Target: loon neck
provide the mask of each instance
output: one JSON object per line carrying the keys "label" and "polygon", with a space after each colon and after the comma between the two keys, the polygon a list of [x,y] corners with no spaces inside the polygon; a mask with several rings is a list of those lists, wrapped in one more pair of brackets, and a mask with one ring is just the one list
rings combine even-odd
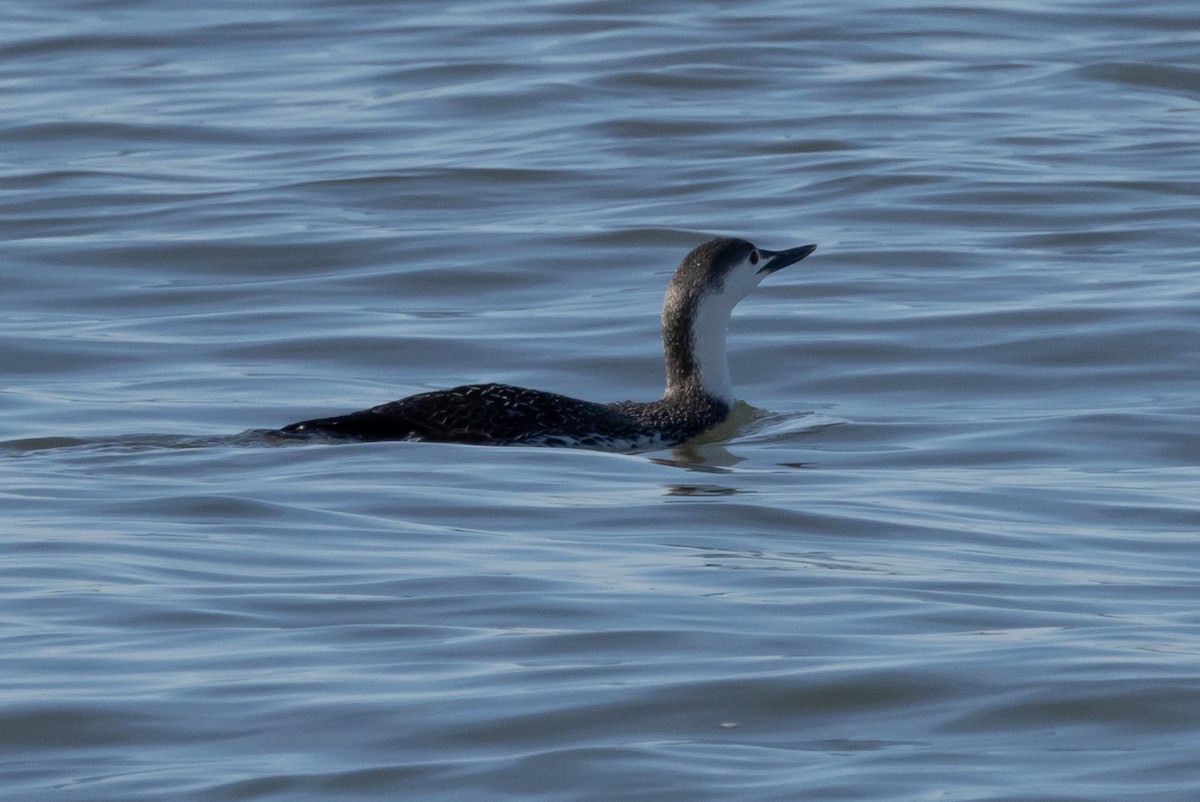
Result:
{"label": "loon neck", "polygon": [[681,399],[700,396],[732,407],[735,400],[728,367],[726,337],[731,311],[736,300],[721,294],[698,295],[691,293],[673,293],[670,289],[664,306],[662,329],[666,370],[666,389],[664,397],[668,399]]}

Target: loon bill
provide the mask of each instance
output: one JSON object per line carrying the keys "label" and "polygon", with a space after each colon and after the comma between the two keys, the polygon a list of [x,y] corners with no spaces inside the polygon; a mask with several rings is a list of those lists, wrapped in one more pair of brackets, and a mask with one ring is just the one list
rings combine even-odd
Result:
{"label": "loon bill", "polygon": [[536,445],[622,451],[669,446],[680,443],[724,421],[735,402],[727,365],[726,334],[732,308],[768,275],[805,258],[816,249],[815,243],[780,251],[763,250],[740,238],[715,238],[697,247],[684,257],[667,287],[662,314],[662,335],[666,367],[666,387],[662,399],[650,402],[595,403],[544,391],[499,384],[479,384],[423,393],[346,415],[301,421],[270,432],[285,437],[311,437],[351,441],[411,440],[492,445]]}

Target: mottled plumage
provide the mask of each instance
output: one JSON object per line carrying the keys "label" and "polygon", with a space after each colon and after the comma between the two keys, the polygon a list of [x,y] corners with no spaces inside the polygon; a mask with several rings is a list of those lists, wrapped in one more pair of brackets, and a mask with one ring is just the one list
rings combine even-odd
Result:
{"label": "mottled plumage", "polygon": [[428,440],[489,445],[534,445],[629,450],[682,441],[708,428],[707,421],[720,422],[728,412],[728,406],[713,402],[689,415],[663,402],[601,404],[543,391],[500,384],[466,385],[465,386],[419,394],[347,415],[302,422],[282,429],[286,434],[310,432],[330,437],[366,441],[393,440]]}
{"label": "mottled plumage", "polygon": [[802,259],[816,248],[811,245],[778,252],[764,251],[741,239],[717,238],[697,247],[684,258],[669,284],[664,304],[662,325],[667,377],[666,391],[660,400],[646,403],[629,401],[602,404],[542,391],[499,384],[481,384],[423,393],[354,413],[292,424],[274,432],[284,437],[311,436],[354,441],[407,440],[496,445],[537,445],[625,451],[665,446],[682,442],[723,421],[734,404],[725,355],[725,334],[732,307],[766,275]]}

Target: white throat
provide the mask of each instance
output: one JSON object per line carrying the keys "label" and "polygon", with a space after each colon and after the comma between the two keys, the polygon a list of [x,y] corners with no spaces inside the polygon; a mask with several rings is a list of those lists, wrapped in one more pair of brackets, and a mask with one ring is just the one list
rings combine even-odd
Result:
{"label": "white throat", "polygon": [[727,292],[705,296],[696,307],[693,329],[693,353],[699,374],[701,389],[709,396],[731,405],[735,400],[729,372],[726,341],[731,312],[740,297],[735,293]]}

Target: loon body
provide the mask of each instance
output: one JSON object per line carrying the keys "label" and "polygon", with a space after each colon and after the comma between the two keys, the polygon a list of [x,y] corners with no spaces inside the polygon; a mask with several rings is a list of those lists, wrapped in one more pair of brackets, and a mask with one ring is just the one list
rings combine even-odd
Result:
{"label": "loon body", "polygon": [[273,433],[287,437],[310,436],[353,441],[410,440],[496,445],[538,445],[620,451],[670,446],[682,442],[724,421],[735,403],[726,357],[726,334],[732,308],[767,275],[803,259],[814,251],[817,245],[806,245],[781,251],[763,250],[742,239],[716,238],[697,247],[682,259],[667,288],[662,315],[662,334],[666,366],[666,388],[662,398],[652,402],[597,403],[548,392],[500,384],[465,385],[451,389],[423,393],[350,414],[293,423]]}

